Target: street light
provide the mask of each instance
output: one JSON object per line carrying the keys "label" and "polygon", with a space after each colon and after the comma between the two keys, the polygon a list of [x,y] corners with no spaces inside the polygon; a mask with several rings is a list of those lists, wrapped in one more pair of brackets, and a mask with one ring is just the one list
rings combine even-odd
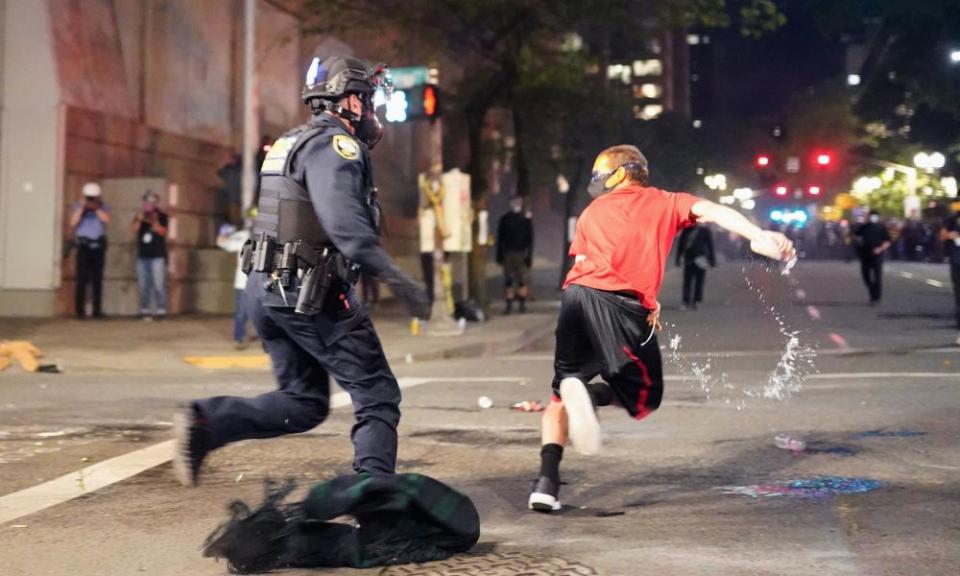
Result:
{"label": "street light", "polygon": [[864,195],[869,194],[878,189],[882,186],[882,180],[878,177],[874,176],[870,177],[866,176],[862,176],[855,181],[854,182],[852,188],[855,193]]}
{"label": "street light", "polygon": [[727,180],[724,174],[717,173],[709,175],[704,178],[704,183],[712,190],[726,190],[727,186]]}
{"label": "street light", "polygon": [[919,152],[914,157],[913,162],[916,167],[931,172],[943,168],[945,164],[945,157],[942,153],[936,152],[931,153]]}
{"label": "street light", "polygon": [[952,49],[949,54],[949,59],[952,64],[960,64],[960,49]]}

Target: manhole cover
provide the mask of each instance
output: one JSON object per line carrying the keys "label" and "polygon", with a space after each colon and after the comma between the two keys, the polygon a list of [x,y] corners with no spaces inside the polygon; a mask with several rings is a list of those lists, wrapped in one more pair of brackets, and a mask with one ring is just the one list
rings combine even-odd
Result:
{"label": "manhole cover", "polygon": [[413,565],[392,566],[382,570],[379,576],[555,576],[598,576],[597,571],[588,566],[561,558],[536,556],[517,552],[493,553],[481,555],[461,555],[444,561]]}

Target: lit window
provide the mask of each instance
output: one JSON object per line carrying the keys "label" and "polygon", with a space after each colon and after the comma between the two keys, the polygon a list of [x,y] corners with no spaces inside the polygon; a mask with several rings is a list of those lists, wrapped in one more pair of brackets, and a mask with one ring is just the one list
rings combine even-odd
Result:
{"label": "lit window", "polygon": [[631,84],[631,70],[628,65],[620,64],[613,64],[608,66],[608,73],[607,75],[609,80],[618,80],[624,84]]}
{"label": "lit window", "polygon": [[657,98],[662,94],[662,89],[660,85],[652,83],[647,83],[640,85],[639,90],[642,97],[649,98]]}
{"label": "lit window", "polygon": [[659,117],[663,112],[663,106],[658,104],[649,104],[651,105],[646,105],[640,108],[640,112],[637,118],[644,120],[649,120]]}
{"label": "lit window", "polygon": [[656,59],[650,59],[648,60],[637,60],[633,62],[633,75],[638,77],[647,76],[658,76],[662,75],[662,64],[660,60]]}

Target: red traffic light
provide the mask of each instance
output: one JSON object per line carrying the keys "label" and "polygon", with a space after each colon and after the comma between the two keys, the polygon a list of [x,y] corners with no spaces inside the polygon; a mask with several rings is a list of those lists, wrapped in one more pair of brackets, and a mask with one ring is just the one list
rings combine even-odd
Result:
{"label": "red traffic light", "polygon": [[769,166],[771,160],[769,156],[765,154],[761,154],[756,157],[755,163],[757,167],[764,168]]}
{"label": "red traffic light", "polygon": [[816,196],[820,195],[821,191],[821,187],[816,185],[812,185],[808,187],[808,193],[812,196]]}
{"label": "red traffic light", "polygon": [[817,165],[822,166],[826,166],[830,165],[832,161],[832,156],[828,153],[822,152],[817,154],[816,161]]}
{"label": "red traffic light", "polygon": [[776,195],[781,196],[786,196],[788,192],[788,190],[787,186],[783,185],[779,185],[775,187],[775,191]]}
{"label": "red traffic light", "polygon": [[423,110],[426,117],[431,118],[435,117],[437,113],[437,100],[436,87],[432,85],[425,85],[423,91]]}

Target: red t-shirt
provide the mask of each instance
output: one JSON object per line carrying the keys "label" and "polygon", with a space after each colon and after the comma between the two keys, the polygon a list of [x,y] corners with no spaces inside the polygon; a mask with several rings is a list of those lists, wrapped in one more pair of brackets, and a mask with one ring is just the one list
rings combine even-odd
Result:
{"label": "red t-shirt", "polygon": [[691,212],[692,206],[702,199],[687,193],[671,193],[656,188],[631,185],[607,193],[593,200],[583,212],[577,224],[575,236],[569,254],[577,258],[567,277],[563,287],[573,284],[609,291],[631,291],[636,293],[645,308],[655,309],[668,257],[674,238],[679,231],[693,224],[696,218]]}

